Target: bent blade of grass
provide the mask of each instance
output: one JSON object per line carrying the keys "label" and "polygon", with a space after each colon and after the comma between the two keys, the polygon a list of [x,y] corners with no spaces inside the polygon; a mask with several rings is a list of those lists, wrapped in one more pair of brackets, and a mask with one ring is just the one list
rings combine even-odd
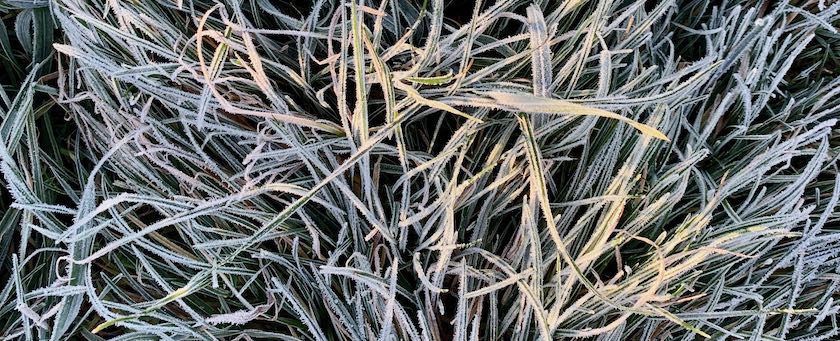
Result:
{"label": "bent blade of grass", "polygon": [[626,123],[638,130],[645,135],[666,141],[670,141],[667,136],[655,128],[615,113],[578,104],[556,99],[540,97],[528,94],[492,91],[487,91],[481,93],[493,99],[502,107],[509,111],[515,111],[536,114],[546,113],[602,117],[617,120]]}
{"label": "bent blade of grass", "polygon": [[447,104],[438,101],[425,98],[415,89],[411,86],[400,82],[399,80],[394,80],[394,86],[398,89],[403,90],[413,100],[420,104],[457,115],[478,123],[484,123],[482,120],[471,115],[465,113]]}

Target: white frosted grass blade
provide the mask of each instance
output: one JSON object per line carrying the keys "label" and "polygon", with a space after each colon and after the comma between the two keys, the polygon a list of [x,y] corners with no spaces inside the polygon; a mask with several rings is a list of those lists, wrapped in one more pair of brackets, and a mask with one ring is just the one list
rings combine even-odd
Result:
{"label": "white frosted grass blade", "polygon": [[551,87],[553,74],[552,69],[552,62],[550,44],[550,38],[548,34],[545,20],[540,9],[535,5],[531,5],[526,9],[529,28],[530,38],[530,47],[532,51],[531,63],[532,69],[534,89],[534,95],[541,97],[551,97]]}

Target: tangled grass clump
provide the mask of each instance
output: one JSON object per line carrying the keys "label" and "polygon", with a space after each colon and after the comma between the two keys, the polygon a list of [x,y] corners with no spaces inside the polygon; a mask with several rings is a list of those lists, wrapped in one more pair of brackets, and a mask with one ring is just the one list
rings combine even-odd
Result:
{"label": "tangled grass clump", "polygon": [[839,337],[840,285],[840,136],[835,124],[840,115],[840,1],[579,0],[417,1],[402,0],[228,1],[174,1],[0,0],[0,58],[6,75],[0,76],[0,164],[7,192],[2,198],[0,255],[6,280],[0,293],[0,326],[8,339],[225,339],[390,340],[564,339],[635,340],[672,339],[829,340]]}

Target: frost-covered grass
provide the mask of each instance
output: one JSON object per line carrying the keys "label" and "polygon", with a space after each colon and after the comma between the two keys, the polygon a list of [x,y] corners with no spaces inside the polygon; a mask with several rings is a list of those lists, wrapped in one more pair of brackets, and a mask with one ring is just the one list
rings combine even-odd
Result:
{"label": "frost-covered grass", "polygon": [[0,83],[0,164],[7,193],[2,194],[0,328],[7,339],[172,339],[440,340],[589,338],[607,340],[690,339],[819,340],[837,338],[840,291],[840,135],[835,124],[840,114],[840,1],[609,1],[442,0],[172,1],[0,0]]}

